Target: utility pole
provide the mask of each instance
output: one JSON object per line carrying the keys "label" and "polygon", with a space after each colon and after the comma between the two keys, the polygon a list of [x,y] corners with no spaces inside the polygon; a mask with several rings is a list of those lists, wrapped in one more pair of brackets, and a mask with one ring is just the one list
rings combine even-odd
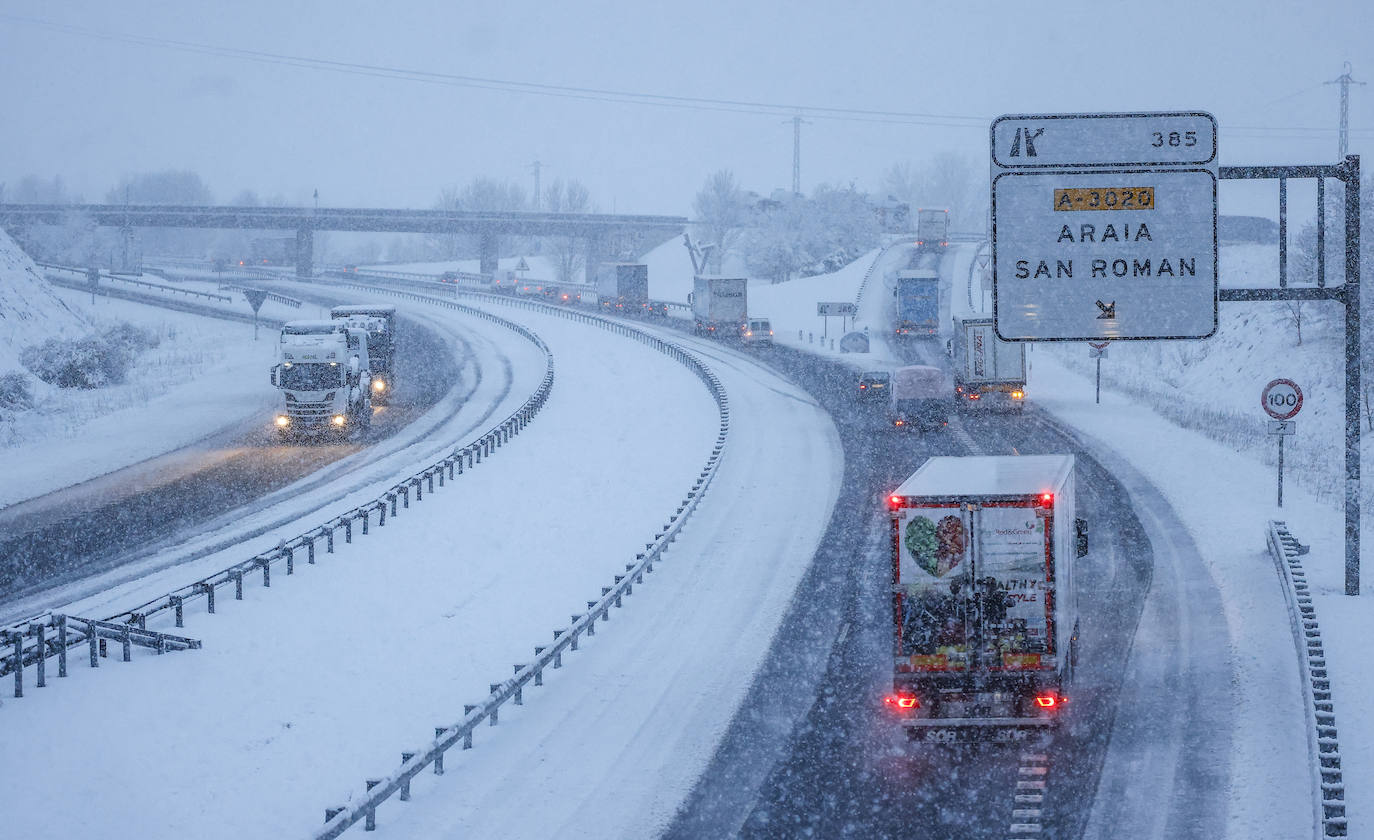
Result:
{"label": "utility pole", "polygon": [[1337,84],[1341,85],[1340,94],[1339,152],[1337,160],[1344,160],[1348,150],[1348,103],[1349,85],[1366,83],[1354,80],[1351,75],[1352,69],[1351,63],[1347,61],[1344,65],[1344,72],[1338,79],[1329,81],[1324,84]]}
{"label": "utility pole", "polygon": [[539,160],[536,160],[527,167],[533,172],[534,178],[534,211],[539,212],[541,204],[541,193],[540,176],[542,165]]}
{"label": "utility pole", "polygon": [[791,120],[794,132],[794,147],[792,181],[792,191],[794,195],[801,195],[800,164],[801,126],[803,122],[801,115],[796,115]]}

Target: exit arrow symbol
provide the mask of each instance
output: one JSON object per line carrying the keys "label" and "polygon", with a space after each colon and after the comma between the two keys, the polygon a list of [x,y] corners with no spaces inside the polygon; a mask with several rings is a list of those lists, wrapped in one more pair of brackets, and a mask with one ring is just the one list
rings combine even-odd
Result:
{"label": "exit arrow symbol", "polygon": [[1115,301],[1105,304],[1100,300],[1096,300],[1096,305],[1102,312],[1096,319],[1116,319],[1115,306]]}

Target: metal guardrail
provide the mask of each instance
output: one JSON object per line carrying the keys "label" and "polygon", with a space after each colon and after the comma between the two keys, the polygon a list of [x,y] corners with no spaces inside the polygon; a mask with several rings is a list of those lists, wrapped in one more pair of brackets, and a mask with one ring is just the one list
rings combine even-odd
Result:
{"label": "metal guardrail", "polygon": [[1341,766],[1341,757],[1329,679],[1321,635],[1306,576],[1299,557],[1307,553],[1309,547],[1299,544],[1282,521],[1270,521],[1267,534],[1268,548],[1280,577],[1300,666],[1308,724],[1307,728],[1309,749],[1312,758],[1314,805],[1314,837],[1346,837],[1345,791]]}
{"label": "metal guardrail", "polygon": [[612,608],[618,608],[663,556],[708,490],[721,459],[729,432],[729,399],[718,378],[701,361],[680,347],[622,322],[531,299],[512,298],[463,290],[467,294],[597,325],[647,344],[689,368],[706,386],[718,406],[719,434],[701,471],[676,511],[632,563],[625,564],[625,575],[615,575],[613,585],[602,587],[600,598],[586,601],[587,611],[571,615],[570,625],[553,631],[553,644],[534,647],[534,659],[513,665],[513,675],[501,682],[489,684],[490,694],[479,703],[464,705],[463,718],[455,723],[434,727],[435,738],[422,748],[401,752],[401,765],[390,776],[365,779],[365,795],[355,804],[325,808],[325,824],[314,836],[318,840],[338,837],[356,822],[364,821],[366,831],[376,829],[376,808],[398,792],[402,801],[409,800],[411,779],[431,767],[436,775],[443,775],[445,752],[461,744],[463,750],[472,748],[474,731],[482,724],[497,725],[500,708],[508,702],[522,706],[525,687],[542,686],[544,670],[561,668],[564,653],[578,650],[580,638],[595,636],[598,621],[609,621]]}
{"label": "metal guardrail", "polygon": [[[122,643],[122,661],[131,661],[131,649],[135,646],[150,648],[161,654],[169,650],[200,649],[202,644],[199,640],[151,631],[128,624],[120,624],[68,615],[48,615],[27,625],[23,630],[0,630],[0,648],[13,646],[16,661],[30,655],[36,667],[36,686],[41,688],[46,686],[46,659],[55,654],[58,659],[58,678],[67,677],[67,653],[69,648],[85,643],[89,645],[89,666],[98,668],[98,660],[105,655],[104,639]],[[18,667],[13,671],[15,680],[14,697],[23,697],[23,669]],[[55,632],[50,638],[46,633],[50,628]],[[30,638],[34,643],[25,647]]]}
{"label": "metal guardrail", "polygon": [[[101,279],[116,281],[137,286],[196,297],[200,297],[232,303],[232,297],[210,292],[205,292],[187,289],[135,279],[106,272],[99,275]],[[76,273],[85,276],[89,276],[89,269],[65,266],[41,262],[35,262],[35,264],[48,270]]]}

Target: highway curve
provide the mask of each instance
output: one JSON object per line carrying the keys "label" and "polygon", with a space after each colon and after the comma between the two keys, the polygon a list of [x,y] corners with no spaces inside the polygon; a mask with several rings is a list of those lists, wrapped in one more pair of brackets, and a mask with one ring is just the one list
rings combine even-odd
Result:
{"label": "highway curve", "polygon": [[[1056,423],[1030,405],[1022,417],[993,413],[963,414],[944,431],[922,437],[889,430],[883,411],[855,403],[853,369],[782,348],[759,351],[766,361],[788,372],[830,410],[844,440],[846,467],[840,498],[815,560],[774,640],[767,659],[705,773],[664,836],[675,840],[699,837],[993,838],[1033,834],[1058,838],[1113,837],[1126,825],[1150,826],[1155,837],[1211,837],[1223,828],[1228,742],[1225,637],[1217,594],[1185,571],[1200,564],[1195,547],[1158,496],[1126,487]],[[1068,453],[1077,455],[1080,515],[1090,521],[1092,550],[1078,565],[1084,645],[1067,724],[1056,733],[1018,744],[937,746],[909,742],[880,702],[891,688],[890,567],[883,497],[930,455]],[[1170,629],[1171,648],[1132,655],[1133,642],[1156,573],[1169,593],[1145,620]],[[913,361],[940,362],[936,347],[919,343],[907,349]],[[1109,747],[1141,773],[1118,766],[1102,774]],[[1160,551],[1169,557],[1159,573]]]}
{"label": "highway curve", "polygon": [[[390,406],[374,407],[373,426],[343,442],[288,445],[277,443],[267,415],[216,433],[186,448],[0,510],[0,605],[115,567],[179,541],[209,521],[395,434],[426,412],[459,382],[459,369],[449,340],[405,317],[397,320],[400,345],[407,349],[398,361],[400,384]],[[469,355],[467,346],[458,347],[459,358]]]}

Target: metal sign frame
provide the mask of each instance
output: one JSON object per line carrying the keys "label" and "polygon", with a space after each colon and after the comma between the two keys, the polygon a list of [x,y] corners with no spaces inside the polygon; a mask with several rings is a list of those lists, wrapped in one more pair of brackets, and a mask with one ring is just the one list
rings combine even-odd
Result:
{"label": "metal sign frame", "polygon": [[[1360,394],[1361,390],[1360,301],[1360,157],[1348,154],[1342,162],[1332,165],[1262,166],[1219,167],[1220,179],[1257,179],[1278,181],[1279,219],[1279,286],[1275,288],[1221,288],[1219,294],[1220,301],[1268,302],[1291,301],[1329,301],[1342,304],[1345,311],[1344,369],[1345,373],[1345,594],[1358,595],[1360,591]],[[1317,180],[1317,277],[1315,286],[1289,287],[1288,282],[1287,257],[1287,181],[1296,178]],[[1344,220],[1345,259],[1343,286],[1326,286],[1325,243],[1326,219],[1325,182],[1329,177],[1344,183]]]}

